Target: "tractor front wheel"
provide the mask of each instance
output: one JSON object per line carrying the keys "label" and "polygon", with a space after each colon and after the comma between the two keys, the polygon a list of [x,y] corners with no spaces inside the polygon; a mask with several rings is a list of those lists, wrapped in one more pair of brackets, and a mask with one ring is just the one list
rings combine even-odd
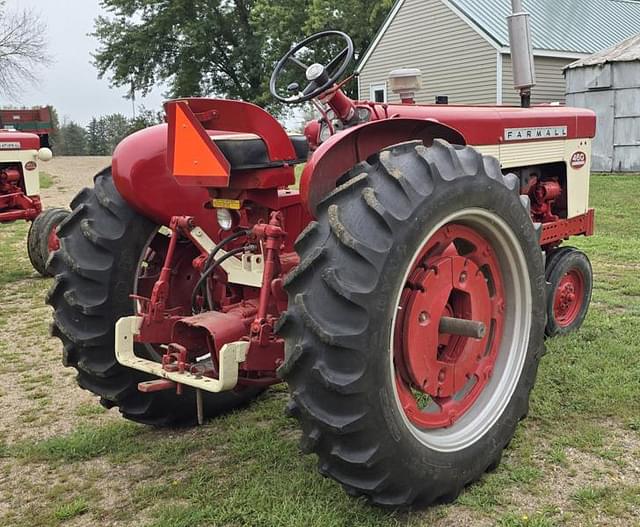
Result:
{"label": "tractor front wheel", "polygon": [[592,294],[593,280],[592,267],[586,254],[574,248],[567,247],[558,249],[547,263],[546,270],[546,279],[548,283],[547,306],[547,321],[544,333],[549,337],[567,334],[576,331],[582,326],[587,314]]}
{"label": "tractor front wheel", "polygon": [[303,428],[303,449],[318,454],[320,472],[339,481],[351,495],[364,495],[377,504],[395,506],[454,499],[466,485],[497,465],[519,422],[527,413],[529,396],[544,349],[544,273],[539,237],[530,218],[527,201],[520,198],[516,176],[503,176],[497,161],[467,147],[453,146],[438,140],[431,147],[409,142],[382,152],[324,200],[314,221],[296,242],[301,264],[286,278],[290,305],[280,329],[286,340],[286,360],[280,371],[289,385],[292,399],[289,408]]}

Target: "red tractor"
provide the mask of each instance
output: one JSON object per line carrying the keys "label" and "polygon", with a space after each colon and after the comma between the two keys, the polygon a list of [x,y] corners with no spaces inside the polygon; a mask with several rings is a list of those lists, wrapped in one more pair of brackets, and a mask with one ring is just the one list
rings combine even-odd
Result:
{"label": "red tractor", "polygon": [[27,240],[28,255],[33,266],[40,274],[47,275],[46,263],[50,253],[59,247],[56,231],[57,225],[68,215],[68,211],[58,208],[43,210],[39,195],[40,189],[40,174],[39,163],[48,161],[53,157],[50,148],[40,147],[41,139],[37,134],[4,129],[0,129],[0,223],[7,223],[19,220],[32,221]]}
{"label": "red tractor", "polygon": [[[405,95],[412,79],[402,79],[406,102],[397,104],[350,100],[341,89],[340,79],[353,56],[353,43],[345,34],[329,30],[311,37],[289,51],[277,65],[270,83],[273,96],[289,104],[316,99],[325,117],[307,125],[305,135],[288,135],[276,119],[257,106],[242,101],[195,98],[166,102],[167,123],[132,134],[117,147],[111,164],[72,203],[73,212],[58,230],[61,246],[49,262],[56,278],[47,301],[55,308],[53,332],[64,343],[64,363],[77,369],[79,385],[98,395],[104,407],[118,407],[125,418],[155,426],[196,422],[244,404],[273,383],[287,382],[292,397],[287,409],[302,425],[302,448],[319,456],[319,472],[340,482],[350,494],[367,496],[373,503],[393,506],[455,498],[463,487],[496,465],[525,414],[546,337],[579,327],[590,302],[592,272],[585,254],[561,245],[568,237],[593,233],[594,213],[588,207],[590,145],[595,133],[595,117],[591,111],[554,106],[518,107],[418,106]],[[342,39],[341,50],[325,65],[305,63],[311,47],[328,38]],[[304,88],[283,73],[286,67],[300,68]],[[298,191],[293,168],[306,162]]]}

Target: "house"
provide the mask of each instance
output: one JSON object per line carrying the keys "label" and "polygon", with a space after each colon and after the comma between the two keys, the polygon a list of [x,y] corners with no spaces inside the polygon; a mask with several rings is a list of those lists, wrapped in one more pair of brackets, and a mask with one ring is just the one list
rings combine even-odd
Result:
{"label": "house", "polygon": [[596,112],[598,119],[598,133],[593,143],[592,160],[592,168],[597,171],[640,172],[640,33],[603,51],[569,65],[566,70],[567,86],[567,104],[589,108]]}
{"label": "house", "polygon": [[[507,17],[511,12],[511,0],[397,0],[389,15],[369,47],[362,56],[357,67],[360,98],[382,101],[400,101],[398,96],[387,91],[387,79],[390,71],[399,68],[419,68],[422,73],[422,89],[415,95],[418,103],[434,103],[436,96],[448,96],[449,103],[518,104],[519,96],[513,88]],[[563,70],[567,65],[640,32],[640,2],[627,0],[524,0],[524,7],[531,15],[537,82],[532,94],[532,103],[565,102],[565,81]]]}

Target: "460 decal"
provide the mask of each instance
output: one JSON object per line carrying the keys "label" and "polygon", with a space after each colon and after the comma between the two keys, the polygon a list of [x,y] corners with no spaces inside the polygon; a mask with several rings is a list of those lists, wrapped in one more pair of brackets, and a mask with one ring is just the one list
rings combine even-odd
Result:
{"label": "460 decal", "polygon": [[571,167],[577,170],[585,166],[587,162],[587,153],[580,151],[573,153],[570,162]]}

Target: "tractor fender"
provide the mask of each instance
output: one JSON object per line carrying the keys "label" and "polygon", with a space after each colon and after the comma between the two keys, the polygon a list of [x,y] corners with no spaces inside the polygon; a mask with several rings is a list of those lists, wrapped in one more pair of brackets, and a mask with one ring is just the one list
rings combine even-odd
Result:
{"label": "tractor fender", "polygon": [[301,177],[300,190],[302,201],[312,217],[316,217],[316,207],[328,193],[335,189],[337,180],[357,164],[383,149],[393,145],[412,140],[422,140],[426,146],[430,146],[437,137],[454,144],[467,145],[464,136],[457,130],[432,119],[391,118],[366,123],[346,130],[333,136],[322,144],[313,154],[306,166]]}
{"label": "tractor fender", "polygon": [[169,225],[172,216],[193,216],[198,224],[208,232],[217,232],[215,215],[206,210],[202,205],[210,199],[206,187],[180,185],[171,173],[167,165],[167,124],[161,124],[138,131],[127,137],[116,147],[112,159],[112,171],[114,184],[119,193],[129,205],[140,214],[160,225]]}

